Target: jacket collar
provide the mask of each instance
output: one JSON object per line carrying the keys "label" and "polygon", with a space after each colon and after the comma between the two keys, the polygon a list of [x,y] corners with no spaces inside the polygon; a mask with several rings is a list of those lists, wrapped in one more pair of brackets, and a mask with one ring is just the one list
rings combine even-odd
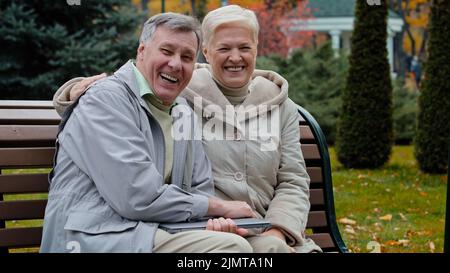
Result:
{"label": "jacket collar", "polygon": [[[141,105],[146,111],[152,115],[152,112],[145,101],[141,96],[140,89],[133,68],[133,61],[129,59],[129,61],[120,67],[114,74],[120,81],[127,85]],[[177,104],[186,105],[186,100],[180,97],[177,97],[172,107],[176,107]]]}

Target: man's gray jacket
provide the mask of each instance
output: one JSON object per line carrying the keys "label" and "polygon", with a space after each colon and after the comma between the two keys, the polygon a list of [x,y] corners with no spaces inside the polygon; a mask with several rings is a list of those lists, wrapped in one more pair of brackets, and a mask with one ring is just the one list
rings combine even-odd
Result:
{"label": "man's gray jacket", "polygon": [[163,132],[144,101],[140,96],[132,65],[129,61],[111,76],[94,84],[79,101],[58,138],[59,146],[53,178],[51,182],[45,216],[41,252],[152,252],[154,235],[156,231],[158,222],[178,222],[203,217],[208,211],[208,197],[213,195],[213,184],[210,164],[204,152],[201,141],[199,137],[193,137],[197,133],[194,114],[181,97],[177,99],[178,105],[171,110],[174,121],[174,145],[173,167],[170,184],[165,184],[163,177],[164,171],[165,153]]}

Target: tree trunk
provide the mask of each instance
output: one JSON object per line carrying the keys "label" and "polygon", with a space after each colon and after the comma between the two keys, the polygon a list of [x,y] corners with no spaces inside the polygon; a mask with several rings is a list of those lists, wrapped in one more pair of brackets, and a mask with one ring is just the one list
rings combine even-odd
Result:
{"label": "tree trunk", "polygon": [[196,10],[196,1],[194,0],[192,0],[190,1],[191,5],[191,9],[192,15],[193,17],[197,17]]}

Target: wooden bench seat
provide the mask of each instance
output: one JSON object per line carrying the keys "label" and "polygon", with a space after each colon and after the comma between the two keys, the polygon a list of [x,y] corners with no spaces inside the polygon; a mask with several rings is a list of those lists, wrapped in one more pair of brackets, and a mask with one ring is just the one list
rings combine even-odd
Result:
{"label": "wooden bench seat", "polygon": [[[0,105],[0,253],[5,253],[13,249],[35,247],[34,251],[37,251],[41,241],[42,229],[42,221],[46,204],[46,194],[48,190],[48,180],[47,176],[52,164],[54,152],[54,144],[59,118],[49,101],[32,102],[20,101],[2,101]],[[305,110],[299,106],[299,113],[301,117],[300,127],[302,148],[306,163],[308,172],[311,178],[310,189],[311,210],[309,216],[307,226],[307,236],[313,239],[326,252],[348,252],[340,235],[335,216],[333,193],[330,162],[325,138],[319,126],[312,116]],[[20,220],[33,220],[38,219],[31,227],[24,227],[20,225]]]}

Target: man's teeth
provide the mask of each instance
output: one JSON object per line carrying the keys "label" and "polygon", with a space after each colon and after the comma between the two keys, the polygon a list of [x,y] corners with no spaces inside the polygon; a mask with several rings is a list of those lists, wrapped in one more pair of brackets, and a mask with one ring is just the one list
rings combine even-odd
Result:
{"label": "man's teeth", "polygon": [[175,83],[176,81],[177,83],[178,79],[174,77],[164,73],[161,73],[161,76],[165,79]]}
{"label": "man's teeth", "polygon": [[230,71],[235,72],[243,70],[243,67],[241,66],[236,66],[232,67],[226,67],[226,69]]}

